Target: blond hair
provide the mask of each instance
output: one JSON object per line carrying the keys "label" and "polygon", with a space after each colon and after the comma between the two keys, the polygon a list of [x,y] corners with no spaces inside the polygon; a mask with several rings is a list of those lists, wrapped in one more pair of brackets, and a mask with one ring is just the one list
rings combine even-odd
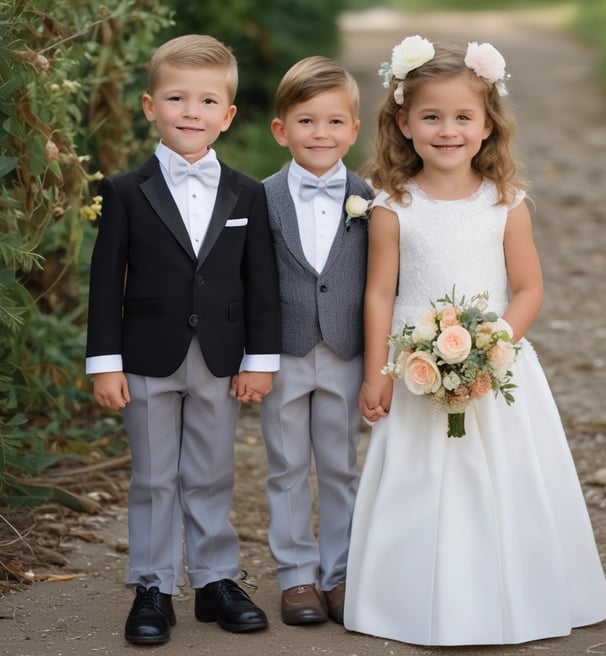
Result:
{"label": "blond hair", "polygon": [[152,94],[158,83],[159,74],[162,66],[167,65],[178,67],[186,67],[197,68],[204,67],[225,69],[227,87],[231,103],[235,99],[238,83],[238,71],[237,60],[229,48],[213,37],[206,35],[191,34],[174,38],[160,46],[155,52],[151,60],[148,73],[148,93]]}
{"label": "blond hair", "polygon": [[406,195],[403,185],[423,168],[423,162],[414,149],[412,140],[404,137],[396,121],[397,112],[408,113],[419,88],[427,81],[466,75],[484,99],[484,109],[493,126],[491,133],[483,142],[479,151],[472,160],[471,165],[480,175],[496,184],[498,192],[498,203],[509,203],[513,201],[516,191],[525,188],[525,184],[518,176],[516,163],[512,154],[512,145],[516,127],[513,117],[505,105],[495,84],[479,77],[464,64],[466,51],[462,47],[455,45],[434,44],[435,54],[433,58],[419,67],[409,72],[403,82],[404,99],[402,105],[397,104],[394,98],[394,92],[399,81],[392,79],[387,95],[378,111],[375,157],[365,166],[365,171],[375,188],[385,190],[399,202],[403,202]]}
{"label": "blond hair", "polygon": [[357,119],[359,112],[359,91],[357,83],[351,74],[344,69],[340,64],[328,58],[321,56],[312,56],[301,60],[295,64],[284,74],[276,92],[275,103],[278,116],[283,118],[291,107],[297,104],[305,102],[324,92],[342,88],[348,92],[351,104],[352,115]]}

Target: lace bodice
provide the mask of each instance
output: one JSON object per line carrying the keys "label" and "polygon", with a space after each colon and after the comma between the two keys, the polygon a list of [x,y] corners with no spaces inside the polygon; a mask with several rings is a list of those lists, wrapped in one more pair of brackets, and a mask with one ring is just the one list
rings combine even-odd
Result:
{"label": "lace bodice", "polygon": [[406,185],[412,199],[408,206],[390,203],[385,192],[380,192],[373,204],[395,211],[398,216],[400,231],[400,261],[398,295],[396,302],[401,320],[414,321],[420,311],[428,306],[430,301],[442,297],[456,285],[457,299],[463,294],[468,298],[479,292],[489,291],[489,308],[501,314],[508,302],[507,276],[503,248],[503,238],[508,211],[523,199],[524,193],[520,192],[512,206],[496,205],[497,191],[494,183],[485,180],[471,197],[449,201],[437,200],[427,195],[415,184]]}

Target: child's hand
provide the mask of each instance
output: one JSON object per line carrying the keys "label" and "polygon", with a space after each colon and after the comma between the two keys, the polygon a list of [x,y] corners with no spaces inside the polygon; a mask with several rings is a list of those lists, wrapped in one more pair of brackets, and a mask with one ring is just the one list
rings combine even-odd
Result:
{"label": "child's hand", "polygon": [[99,373],[94,375],[93,389],[95,398],[102,407],[113,409],[119,409],[123,408],[130,402],[130,398],[127,381],[126,377],[123,372],[108,372],[104,373]]}
{"label": "child's hand", "polygon": [[393,388],[393,381],[389,376],[385,376],[383,381],[381,381],[381,385],[372,385],[365,381],[362,386],[359,397],[359,406],[363,417],[370,422],[375,422],[382,417],[386,416],[390,410]]}
{"label": "child's hand", "polygon": [[230,391],[240,402],[245,403],[251,402],[256,403],[260,403],[263,397],[272,390],[272,372],[261,372],[243,371],[232,378],[231,387]]}

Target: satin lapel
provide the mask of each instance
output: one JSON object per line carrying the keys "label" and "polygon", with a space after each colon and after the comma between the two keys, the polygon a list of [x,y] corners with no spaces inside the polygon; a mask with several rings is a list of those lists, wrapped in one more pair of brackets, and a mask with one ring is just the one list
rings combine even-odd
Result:
{"label": "satin lapel", "polygon": [[233,176],[229,170],[221,163],[221,178],[217,192],[217,196],[205,238],[200,249],[197,260],[198,268],[208,255],[225,225],[227,219],[231,214],[233,209],[237,203],[239,191],[237,183],[232,180]]}
{"label": "satin lapel", "polygon": [[140,184],[141,190],[154,210],[171,232],[178,242],[191,258],[195,260],[195,254],[186,228],[179,211],[161,172],[159,165],[155,159],[156,163],[155,169],[149,178]]}

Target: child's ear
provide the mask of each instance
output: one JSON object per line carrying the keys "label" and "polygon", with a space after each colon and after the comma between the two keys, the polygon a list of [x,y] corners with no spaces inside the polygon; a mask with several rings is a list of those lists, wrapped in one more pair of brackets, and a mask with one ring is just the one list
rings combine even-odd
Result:
{"label": "child's ear", "polygon": [[404,137],[408,139],[412,139],[412,134],[409,127],[407,117],[402,110],[398,110],[396,114],[396,122],[398,126]]}
{"label": "child's ear", "polygon": [[491,134],[493,130],[493,121],[488,117],[486,117],[485,121],[485,125],[482,139],[484,140],[488,138]]}
{"label": "child's ear", "polygon": [[147,120],[151,122],[155,121],[155,113],[154,109],[153,102],[151,95],[147,93],[144,93],[141,99],[142,107]]}
{"label": "child's ear", "polygon": [[272,133],[274,137],[279,145],[284,147],[288,147],[288,138],[287,140],[284,124],[281,119],[277,118],[272,119],[271,127]]}

